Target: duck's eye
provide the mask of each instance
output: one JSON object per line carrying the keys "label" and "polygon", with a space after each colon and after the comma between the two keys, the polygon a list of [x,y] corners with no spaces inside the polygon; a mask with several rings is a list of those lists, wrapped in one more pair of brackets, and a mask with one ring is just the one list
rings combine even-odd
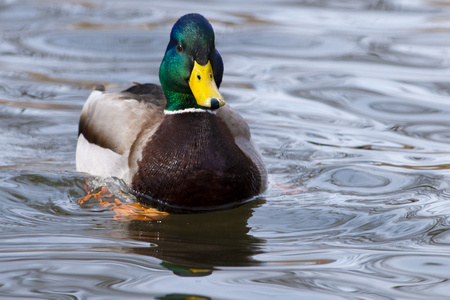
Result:
{"label": "duck's eye", "polygon": [[183,48],[181,44],[179,42],[176,47],[176,51],[179,53],[183,51]]}

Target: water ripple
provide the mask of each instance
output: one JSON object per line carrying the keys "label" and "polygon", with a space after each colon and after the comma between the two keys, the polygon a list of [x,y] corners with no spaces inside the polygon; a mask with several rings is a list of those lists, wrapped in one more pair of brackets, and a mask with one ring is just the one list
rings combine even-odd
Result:
{"label": "water ripple", "polygon": [[[137,32],[123,31],[122,33],[115,31],[50,31],[48,32],[36,32],[31,33],[27,36],[23,35],[18,46],[26,55],[37,57],[52,57],[67,61],[75,60],[88,61],[108,61],[115,59],[122,61],[128,61],[132,60],[139,61],[144,63],[151,59],[156,59],[161,57],[161,53],[151,53],[141,50],[148,48],[157,48],[162,42],[166,40],[165,36],[154,34],[150,35],[146,32]],[[86,47],[86,43],[89,43],[89,47]]]}

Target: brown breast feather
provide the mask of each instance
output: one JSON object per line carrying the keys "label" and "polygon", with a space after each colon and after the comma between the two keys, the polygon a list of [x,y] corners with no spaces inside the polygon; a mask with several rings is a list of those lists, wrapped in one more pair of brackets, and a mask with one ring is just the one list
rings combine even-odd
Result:
{"label": "brown breast feather", "polygon": [[206,112],[193,112],[179,114],[167,115],[151,139],[143,150],[142,159],[138,164],[138,170],[132,180],[132,188],[138,192],[159,200],[170,206],[188,209],[205,209],[224,206],[251,198],[259,193],[261,185],[261,177],[255,164],[239,149],[226,125],[213,114]]}

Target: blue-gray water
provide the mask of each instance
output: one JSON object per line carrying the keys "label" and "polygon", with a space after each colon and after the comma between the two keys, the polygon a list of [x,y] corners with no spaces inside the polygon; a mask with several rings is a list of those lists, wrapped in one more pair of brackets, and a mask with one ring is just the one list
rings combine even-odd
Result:
{"label": "blue-gray water", "polygon": [[[450,292],[450,2],[418,0],[326,1],[110,1],[94,0],[48,1],[0,0],[0,299],[192,299],[297,299],[449,299]],[[111,211],[97,207],[81,207],[76,201],[84,196],[85,175],[76,173],[74,162],[79,112],[92,87],[101,82],[110,90],[124,89],[133,82],[157,82],[158,70],[173,22],[187,12],[201,12],[211,21],[216,32],[216,44],[226,64],[222,91],[228,102],[248,120],[254,138],[261,149],[270,174],[271,188],[262,198],[235,209],[199,215],[172,215],[160,221],[116,221]],[[281,188],[280,184],[303,188],[303,192]]]}

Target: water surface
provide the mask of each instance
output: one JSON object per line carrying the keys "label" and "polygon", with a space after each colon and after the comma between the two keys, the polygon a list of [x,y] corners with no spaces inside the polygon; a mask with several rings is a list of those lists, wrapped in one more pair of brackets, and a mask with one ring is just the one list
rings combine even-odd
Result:
{"label": "water surface", "polygon": [[[211,299],[448,299],[450,288],[450,121],[450,6],[444,1],[239,1],[231,2],[165,1],[159,4],[146,1],[47,1],[5,0],[0,5],[0,298],[59,299],[184,299]],[[245,117],[263,154],[270,176],[271,188],[259,199],[237,208],[205,214],[171,215],[159,221],[122,221],[114,219],[114,212],[95,205],[81,207],[77,201],[85,195],[85,175],[75,172],[75,159],[78,117],[84,101],[96,83],[104,83],[108,90],[122,90],[133,82],[158,82],[157,74],[172,24],[179,16],[192,11],[203,13],[215,27],[217,47],[225,62],[225,72],[221,90],[230,105]]]}

